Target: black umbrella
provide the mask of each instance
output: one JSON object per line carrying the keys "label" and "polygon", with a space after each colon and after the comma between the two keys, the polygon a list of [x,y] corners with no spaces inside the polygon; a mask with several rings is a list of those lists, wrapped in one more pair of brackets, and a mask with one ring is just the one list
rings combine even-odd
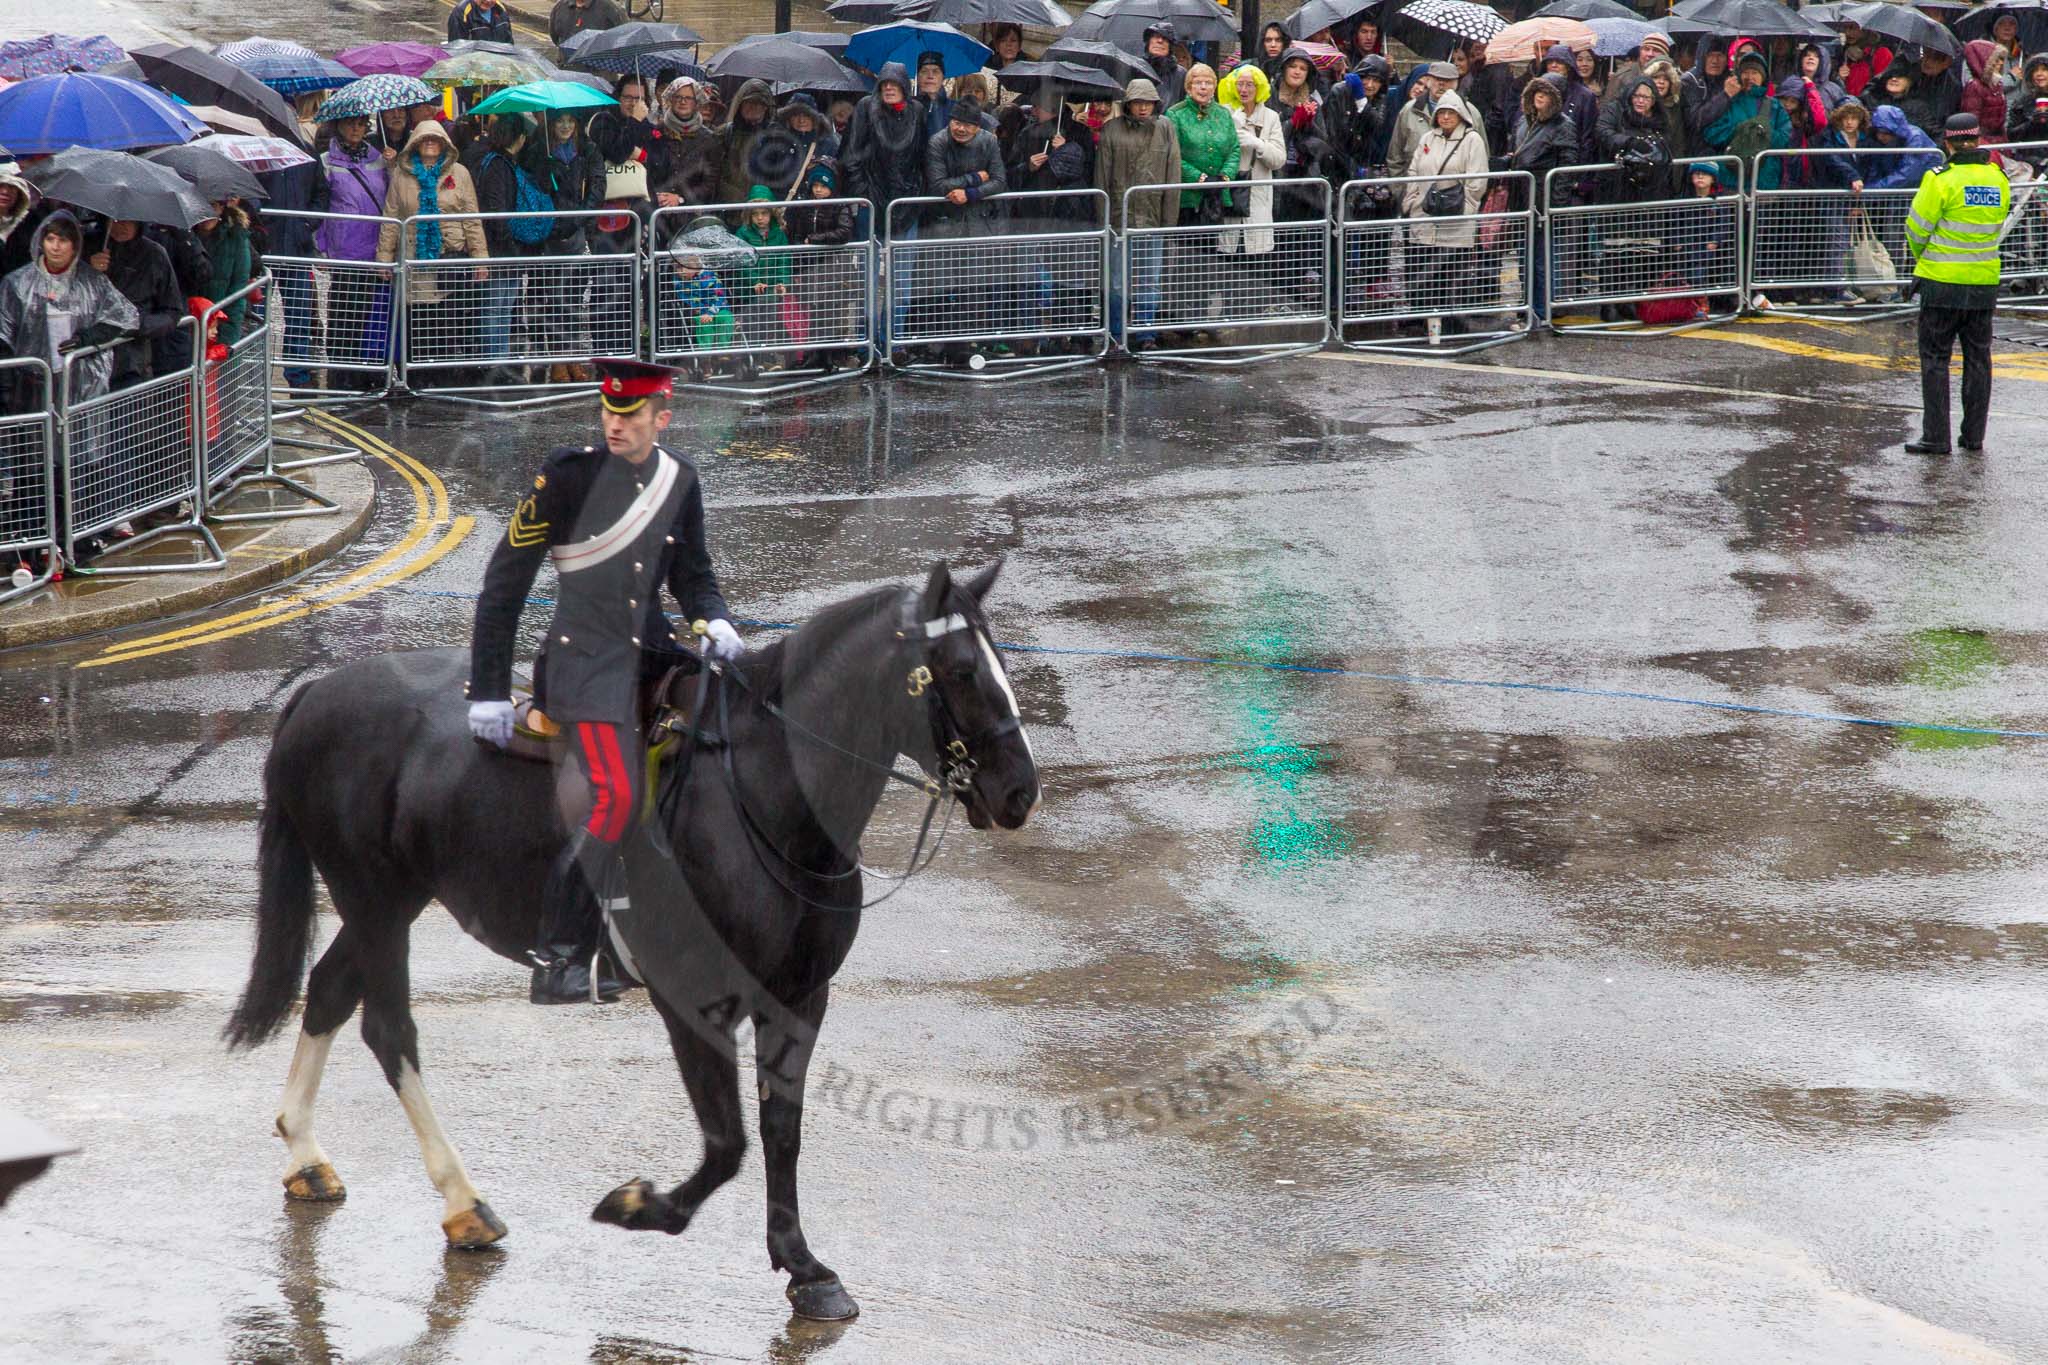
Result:
{"label": "black umbrella", "polygon": [[836,21],[861,25],[883,24],[895,17],[895,9],[900,0],[836,0],[825,7],[825,13]]}
{"label": "black umbrella", "polygon": [[1308,0],[1299,9],[1282,21],[1282,26],[1289,35],[1298,40],[1326,29],[1336,27],[1377,6],[1380,0]]}
{"label": "black umbrella", "polygon": [[570,56],[574,64],[587,69],[624,73],[656,70],[658,66],[696,65],[694,50],[703,43],[702,36],[689,27],[678,24],[635,22],[598,32],[575,44]]}
{"label": "black umbrella", "polygon": [[1964,41],[1990,38],[1999,16],[2010,14],[2019,23],[2018,37],[2027,53],[2036,53],[2048,44],[2048,18],[2042,11],[2048,8],[2048,0],[2001,0],[1997,3],[1986,4],[1954,19],[1953,26],[1955,38]]}
{"label": "black umbrella", "polygon": [[1833,30],[1774,0],[1682,0],[1671,11],[1671,32],[1681,31],[1676,21],[1685,20],[1685,31],[1748,36],[1759,38],[1788,37],[1831,40],[1837,37]]}
{"label": "black umbrella", "polygon": [[268,192],[250,171],[218,152],[204,147],[186,145],[160,149],[146,154],[144,159],[169,167],[192,184],[203,199],[217,203],[230,198],[261,201],[269,197]]}
{"label": "black umbrella", "polygon": [[722,50],[705,65],[710,75],[719,78],[758,79],[797,89],[828,89],[863,88],[859,80],[830,55],[818,48],[784,40],[772,40],[735,45]]}
{"label": "black umbrella", "polygon": [[1229,42],[1237,38],[1237,19],[1214,0],[1099,0],[1080,15],[1068,31],[1072,37],[1112,42],[1134,52],[1143,51],[1143,31],[1162,22],[1170,24],[1181,42]]}
{"label": "black umbrella", "polygon": [[1061,101],[1117,100],[1121,98],[1123,87],[1111,76],[1094,68],[1059,60],[1016,61],[1003,68],[997,76],[999,86],[1017,93],[1035,106],[1039,104],[1041,92],[1051,91]]}
{"label": "black umbrella", "polygon": [[1073,19],[1056,0],[900,0],[891,17],[948,23],[960,27],[994,24],[1007,24],[1048,29],[1065,29]]}
{"label": "black umbrella", "polygon": [[1956,36],[1940,23],[1906,5],[1885,2],[1874,3],[1847,3],[1830,6],[1834,13],[1830,22],[1839,25],[1854,25],[1868,32],[1937,51],[1953,58],[1960,54],[1961,49]]}
{"label": "black umbrella", "polygon": [[1156,72],[1136,55],[1112,43],[1063,36],[1044,51],[1042,59],[1089,67],[1106,73],[1122,87],[1134,79],[1156,80]]}
{"label": "black umbrella", "polygon": [[195,106],[211,106],[255,118],[269,131],[301,147],[309,146],[292,108],[281,96],[246,71],[195,47],[160,44],[133,49],[130,54],[152,85]]}
{"label": "black umbrella", "polygon": [[832,33],[812,31],[792,31],[779,34],[756,34],[745,36],[730,46],[736,47],[767,42],[792,42],[823,51],[836,59],[843,57],[852,36],[844,33]]}
{"label": "black umbrella", "polygon": [[46,197],[118,220],[167,224],[187,229],[215,215],[211,206],[177,170],[127,153],[74,147],[25,168],[24,177]]}
{"label": "black umbrella", "polygon": [[1641,13],[1614,0],[1553,0],[1553,2],[1535,11],[1528,17],[1535,18],[1553,17],[1574,19],[1582,22],[1597,18],[1619,18],[1641,21],[1644,17]]}

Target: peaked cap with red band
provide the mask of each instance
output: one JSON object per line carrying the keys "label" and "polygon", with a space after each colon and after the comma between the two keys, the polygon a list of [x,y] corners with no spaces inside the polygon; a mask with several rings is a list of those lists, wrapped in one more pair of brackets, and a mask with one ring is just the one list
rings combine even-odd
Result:
{"label": "peaked cap with red band", "polygon": [[623,414],[639,410],[652,396],[672,394],[676,370],[666,366],[628,359],[599,358],[593,361],[601,379],[600,390],[603,406],[610,411]]}

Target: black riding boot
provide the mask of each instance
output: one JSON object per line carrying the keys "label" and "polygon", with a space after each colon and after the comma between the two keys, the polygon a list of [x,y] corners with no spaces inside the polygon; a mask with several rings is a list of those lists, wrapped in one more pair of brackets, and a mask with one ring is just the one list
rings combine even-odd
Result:
{"label": "black riding boot", "polygon": [[[591,1000],[591,968],[602,933],[601,916],[582,862],[593,842],[586,831],[578,830],[556,859],[544,889],[539,939],[531,955],[535,963],[529,995],[531,1003],[547,1005],[575,1003]],[[607,972],[599,972],[597,998],[601,1002],[614,1001],[626,987]],[[601,859],[617,857],[613,850],[600,850],[595,856]]]}

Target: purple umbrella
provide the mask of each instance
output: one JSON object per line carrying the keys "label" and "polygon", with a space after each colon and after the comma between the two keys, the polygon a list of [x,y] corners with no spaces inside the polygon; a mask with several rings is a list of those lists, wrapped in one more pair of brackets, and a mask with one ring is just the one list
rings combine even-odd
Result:
{"label": "purple umbrella", "polygon": [[68,70],[97,71],[123,59],[124,51],[105,36],[79,38],[53,33],[36,38],[0,44],[0,77],[19,80],[38,75],[61,73]]}
{"label": "purple umbrella", "polygon": [[388,74],[417,77],[449,55],[444,49],[432,45],[403,41],[387,41],[360,46],[337,53],[335,60],[359,75]]}

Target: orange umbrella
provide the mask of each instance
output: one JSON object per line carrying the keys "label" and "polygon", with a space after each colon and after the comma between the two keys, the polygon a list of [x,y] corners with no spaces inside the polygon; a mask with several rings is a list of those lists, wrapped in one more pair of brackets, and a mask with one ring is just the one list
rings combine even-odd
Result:
{"label": "orange umbrella", "polygon": [[1485,57],[1489,63],[1533,62],[1539,60],[1550,47],[1561,43],[1575,52],[1592,50],[1598,40],[1595,31],[1581,21],[1558,17],[1540,17],[1525,20],[1508,26],[1488,40]]}

